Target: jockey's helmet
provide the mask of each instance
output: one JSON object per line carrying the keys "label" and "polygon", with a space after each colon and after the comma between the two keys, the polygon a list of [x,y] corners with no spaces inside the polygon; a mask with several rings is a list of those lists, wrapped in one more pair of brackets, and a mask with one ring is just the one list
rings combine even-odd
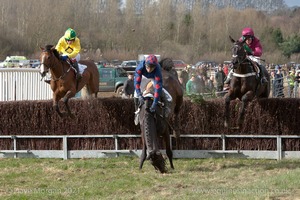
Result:
{"label": "jockey's helmet", "polygon": [[145,64],[150,67],[153,68],[157,66],[158,64],[158,60],[156,56],[152,54],[150,54],[145,60]]}
{"label": "jockey's helmet", "polygon": [[254,37],[254,32],[252,28],[247,27],[243,29],[242,32],[242,36],[246,37],[249,36],[247,37],[251,36],[249,37]]}
{"label": "jockey's helmet", "polygon": [[64,38],[67,40],[74,40],[76,37],[76,33],[73,29],[69,28],[68,28],[65,33]]}

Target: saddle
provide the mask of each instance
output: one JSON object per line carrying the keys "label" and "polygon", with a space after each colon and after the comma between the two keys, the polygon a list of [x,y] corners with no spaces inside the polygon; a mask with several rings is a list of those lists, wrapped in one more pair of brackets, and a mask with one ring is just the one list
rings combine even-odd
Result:
{"label": "saddle", "polygon": [[255,72],[257,77],[259,77],[260,71],[260,69],[258,61],[255,57],[251,56],[249,56],[247,57],[253,67],[254,72]]}
{"label": "saddle", "polygon": [[[168,91],[166,89],[162,88],[162,95],[161,93],[159,104],[162,106],[163,110],[163,115],[164,117],[168,117],[171,112],[171,108],[172,98]],[[149,93],[154,94],[154,88],[153,83],[151,80],[146,86],[145,91],[144,89],[143,95]]]}

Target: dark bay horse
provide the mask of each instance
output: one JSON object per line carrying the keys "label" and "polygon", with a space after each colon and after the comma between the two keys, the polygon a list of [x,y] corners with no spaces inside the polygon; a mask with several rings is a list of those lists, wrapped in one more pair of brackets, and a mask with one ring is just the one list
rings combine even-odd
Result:
{"label": "dark bay horse", "polygon": [[160,61],[160,64],[162,68],[163,86],[169,93],[172,97],[172,112],[174,115],[174,123],[172,124],[173,132],[174,135],[176,139],[176,149],[179,149],[180,139],[180,130],[179,115],[183,102],[183,96],[184,92],[182,87],[178,79],[178,76],[176,71],[174,65],[173,61],[169,58],[165,58]]}
{"label": "dark bay horse", "polygon": [[253,101],[254,97],[259,98],[268,98],[270,91],[270,77],[266,69],[262,67],[266,76],[268,83],[262,86],[260,79],[256,77],[258,76],[254,68],[253,63],[248,57],[246,52],[243,46],[246,41],[236,41],[229,36],[230,39],[233,44],[232,50],[233,74],[232,80],[230,82],[230,88],[228,92],[225,96],[225,117],[224,126],[229,128],[230,111],[229,109],[230,105],[230,101],[238,98],[242,103],[239,113],[238,120],[238,126],[235,128],[239,129],[241,127],[244,117],[245,112],[245,108],[248,102]]}
{"label": "dark bay horse", "polygon": [[166,146],[166,153],[169,159],[170,165],[173,170],[174,168],[172,160],[173,154],[171,149],[170,140],[170,136],[171,128],[169,123],[167,119],[163,117],[163,109],[160,103],[158,106],[155,113],[150,112],[150,108],[153,102],[153,93],[149,91],[149,93],[144,96],[145,102],[140,108],[139,121],[141,130],[141,134],[143,143],[143,147],[141,156],[140,161],[140,169],[142,169],[143,164],[146,159],[149,159],[156,170],[158,170],[162,173],[166,173],[167,169],[164,158],[163,158],[162,154],[159,149],[159,140],[162,136]]}
{"label": "dark bay horse", "polygon": [[[96,99],[99,88],[99,74],[96,64],[91,60],[80,60],[79,63],[87,66],[82,75],[82,77],[77,83],[76,79],[76,75],[74,70],[68,62],[60,60],[58,52],[53,45],[46,45],[45,48],[41,48],[42,52],[40,56],[41,66],[41,74],[43,78],[49,70],[51,74],[51,78],[50,85],[53,92],[53,106],[61,118],[66,115],[75,118],[71,111],[68,104],[69,99],[74,96],[78,92],[86,85],[88,92],[91,96],[93,93]],[[62,99],[67,109],[67,113],[61,112],[58,105],[59,100]]]}
{"label": "dark bay horse", "polygon": [[[146,90],[147,97],[145,97],[145,104],[141,107],[141,111],[139,115],[139,121],[142,132],[143,149],[140,162],[140,169],[141,169],[146,158],[149,158],[153,166],[162,173],[164,173],[167,171],[164,160],[158,148],[158,144],[161,137],[165,141],[166,152],[167,156],[168,156],[171,168],[174,169],[172,160],[173,156],[170,140],[170,135],[173,129],[175,136],[177,149],[179,145],[180,135],[179,114],[183,101],[183,90],[179,82],[178,78],[168,71],[163,68],[162,72],[163,80],[163,86],[169,93],[172,97],[172,101],[171,110],[174,115],[175,119],[174,123],[171,127],[171,116],[166,117],[163,115],[163,111],[162,104],[158,105],[155,113],[151,113],[149,110],[150,106],[152,105],[153,99],[154,90],[152,82],[149,82],[145,90]],[[161,66],[165,66],[163,63]],[[146,155],[148,150],[148,156]]]}

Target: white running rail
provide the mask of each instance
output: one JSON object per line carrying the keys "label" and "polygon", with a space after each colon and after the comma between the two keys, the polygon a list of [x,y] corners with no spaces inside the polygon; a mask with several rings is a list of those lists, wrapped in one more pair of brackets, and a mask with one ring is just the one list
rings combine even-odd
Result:
{"label": "white running rail", "polygon": [[39,69],[27,68],[0,68],[0,101],[10,101],[33,100],[45,100],[52,99],[52,93],[50,85],[41,80],[41,76],[39,73]]}

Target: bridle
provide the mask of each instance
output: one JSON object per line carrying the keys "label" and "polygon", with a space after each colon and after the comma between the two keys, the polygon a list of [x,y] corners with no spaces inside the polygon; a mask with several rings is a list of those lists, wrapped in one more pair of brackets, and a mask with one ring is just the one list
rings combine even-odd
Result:
{"label": "bridle", "polygon": [[[56,78],[55,79],[52,75],[51,80],[56,81],[63,79],[66,75],[71,69],[71,67],[70,65],[67,71],[64,70],[64,67],[62,67],[63,71],[63,73],[60,77]],[[42,66],[43,64],[46,68],[51,69],[57,68],[55,67],[57,66],[53,64],[49,65],[44,62],[44,58],[41,63]],[[55,57],[54,53],[50,50],[46,50],[46,49],[41,52],[43,52],[51,54],[51,56],[54,56]],[[68,61],[69,65],[71,64]]]}
{"label": "bridle", "polygon": [[[242,46],[236,43],[235,43],[233,47],[231,48],[237,51],[231,51],[235,53],[232,54],[232,62],[233,66],[235,69],[242,64],[251,64],[249,60],[246,55],[246,51],[244,50]],[[244,54],[242,54],[244,55],[238,55],[239,52],[242,52],[242,50]],[[242,60],[241,58],[243,56]],[[236,50],[237,49],[239,50]]]}

